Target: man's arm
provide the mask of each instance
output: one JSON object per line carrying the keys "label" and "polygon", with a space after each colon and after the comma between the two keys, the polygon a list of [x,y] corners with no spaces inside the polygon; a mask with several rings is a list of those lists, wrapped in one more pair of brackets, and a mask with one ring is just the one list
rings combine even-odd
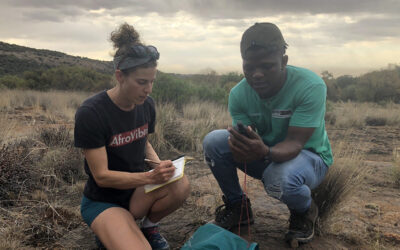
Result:
{"label": "man's arm", "polygon": [[305,144],[312,135],[315,129],[316,128],[289,127],[285,140],[277,144],[273,147],[268,147],[264,143],[259,135],[249,127],[247,127],[249,137],[242,135],[232,128],[227,128],[231,135],[228,142],[235,160],[239,162],[251,162],[262,159],[267,156],[274,162],[282,162],[290,160],[297,156],[303,148]]}
{"label": "man's arm", "polygon": [[277,144],[273,147],[269,148],[269,153],[268,155],[271,160],[275,162],[284,162],[292,159],[296,157],[300,152],[303,148],[306,143],[312,135],[315,129],[315,128],[291,127],[289,127],[287,135],[284,141]]}

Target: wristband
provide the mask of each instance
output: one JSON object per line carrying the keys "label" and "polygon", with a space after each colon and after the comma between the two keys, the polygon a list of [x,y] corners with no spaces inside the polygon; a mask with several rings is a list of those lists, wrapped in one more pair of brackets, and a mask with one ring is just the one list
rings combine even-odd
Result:
{"label": "wristband", "polygon": [[268,151],[268,152],[266,156],[265,155],[263,159],[265,164],[269,164],[272,160],[271,159],[271,149],[269,146]]}

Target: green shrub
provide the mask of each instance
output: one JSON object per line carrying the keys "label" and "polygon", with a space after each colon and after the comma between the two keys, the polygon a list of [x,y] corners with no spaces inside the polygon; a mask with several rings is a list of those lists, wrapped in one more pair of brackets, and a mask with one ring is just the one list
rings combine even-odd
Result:
{"label": "green shrub", "polygon": [[25,79],[19,77],[14,75],[5,75],[1,77],[0,78],[0,85],[7,88],[11,89],[20,88],[26,88],[26,83]]}

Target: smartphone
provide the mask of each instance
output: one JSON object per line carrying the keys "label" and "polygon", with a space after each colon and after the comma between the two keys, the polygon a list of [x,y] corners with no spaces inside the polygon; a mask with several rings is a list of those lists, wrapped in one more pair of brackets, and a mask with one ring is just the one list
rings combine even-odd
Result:
{"label": "smartphone", "polygon": [[249,137],[249,135],[248,135],[246,127],[239,121],[238,121],[236,125],[235,127],[234,125],[234,129],[241,134],[247,137]]}

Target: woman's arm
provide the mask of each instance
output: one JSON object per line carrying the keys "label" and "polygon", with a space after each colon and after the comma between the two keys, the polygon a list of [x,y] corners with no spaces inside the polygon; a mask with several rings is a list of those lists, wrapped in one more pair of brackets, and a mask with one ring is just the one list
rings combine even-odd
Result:
{"label": "woman's arm", "polygon": [[[154,149],[148,140],[146,142],[146,151],[145,149],[146,154],[146,158],[154,162],[161,162],[161,161],[158,156]],[[149,163],[149,165],[153,168],[155,168],[158,164]]]}
{"label": "woman's arm", "polygon": [[122,171],[118,171],[108,170],[107,155],[105,147],[99,147],[101,148],[89,149],[84,149],[83,152],[85,157],[87,161],[91,172],[98,186],[119,189],[127,189],[134,188],[148,184],[155,184],[162,183],[168,180],[173,174],[175,168],[168,168],[169,163],[161,163],[151,172],[135,173],[131,173]]}

